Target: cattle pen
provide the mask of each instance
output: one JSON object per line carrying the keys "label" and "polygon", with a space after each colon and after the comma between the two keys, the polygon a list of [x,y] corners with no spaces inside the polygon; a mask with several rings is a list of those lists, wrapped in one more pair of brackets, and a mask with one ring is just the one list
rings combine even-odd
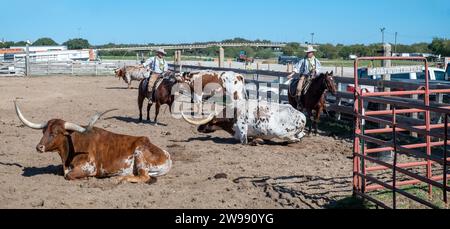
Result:
{"label": "cattle pen", "polygon": [[[327,100],[329,104],[326,110],[335,112],[335,118],[339,120],[345,115],[354,125],[354,169],[353,192],[355,196],[359,196],[370,201],[383,208],[397,208],[397,193],[430,208],[440,208],[430,201],[433,197],[433,187],[441,189],[443,202],[448,208],[448,160],[448,118],[450,111],[447,96],[450,91],[449,85],[435,84],[431,85],[428,79],[428,61],[424,58],[378,57],[360,58],[355,61],[355,78],[334,77],[338,89],[337,96],[328,95]],[[288,103],[288,86],[285,79],[289,73],[269,71],[254,70],[250,71],[246,70],[208,67],[171,65],[173,70],[192,71],[206,70],[223,71],[233,71],[246,76],[246,83],[255,86],[248,93],[252,99],[261,99],[281,103]],[[358,63],[363,60],[367,61],[408,60],[419,62],[424,62],[426,77],[425,83],[407,83],[383,80],[360,79],[358,75]],[[401,187],[426,183],[428,190],[428,199],[405,191]],[[392,191],[392,199],[380,201],[372,197],[369,192],[385,189]],[[380,159],[374,155],[388,152],[393,154],[392,164]],[[400,143],[400,136],[408,139],[408,135],[413,137],[413,142],[424,138],[425,142],[405,143]],[[376,87],[379,92],[369,92],[360,88],[360,85],[368,85]],[[386,174],[381,175],[384,179],[378,177],[382,171],[389,171],[393,174],[386,180]],[[345,90],[344,85],[353,84],[355,89],[351,92]],[[417,169],[426,166],[425,176]],[[387,139],[384,135],[391,133],[391,138]],[[432,167],[441,164],[441,170]],[[374,172],[379,174],[369,176],[368,172]],[[437,170],[438,175],[433,176],[433,170]],[[350,103],[344,104],[344,99],[350,100]],[[405,156],[401,164],[400,155]],[[402,89],[395,92],[396,87]],[[422,158],[426,161],[416,161]],[[433,96],[435,101],[430,101]],[[423,153],[420,149],[426,149]],[[385,203],[390,202],[391,206]]]}
{"label": "cattle pen", "polygon": [[[0,178],[3,206],[14,207],[53,208],[86,207],[119,208],[212,208],[218,207],[243,208],[331,208],[353,194],[387,208],[402,208],[403,202],[394,204],[393,194],[397,200],[413,187],[424,190],[425,195],[414,193],[412,198],[430,208],[442,207],[442,192],[447,192],[445,161],[447,110],[442,108],[448,106],[448,86],[441,84],[429,84],[429,106],[424,105],[425,86],[421,83],[405,83],[383,80],[358,79],[358,84],[352,78],[334,77],[339,92],[335,95],[327,95],[328,107],[331,117],[325,121],[334,124],[334,118],[354,131],[360,122],[361,134],[343,138],[322,131],[320,135],[307,137],[302,143],[288,146],[275,144],[270,144],[258,147],[242,146],[235,142],[226,134],[203,135],[198,133],[195,128],[166,114],[161,117],[162,124],[156,127],[147,122],[139,123],[136,102],[137,91],[118,87],[121,83],[116,78],[99,76],[112,76],[117,65],[92,62],[81,66],[88,66],[85,71],[72,73],[70,65],[65,66],[63,71],[56,70],[51,62],[48,73],[44,62],[30,77],[1,78],[0,86],[6,95],[1,99],[0,135],[5,143],[0,150],[0,173],[5,174]],[[54,117],[83,122],[95,111],[106,110],[120,106],[120,110],[100,122],[99,126],[118,133],[149,136],[173,155],[175,163],[174,170],[152,187],[127,185],[117,186],[112,179],[81,181],[77,183],[68,183],[59,175],[59,161],[49,155],[33,156],[31,152],[40,134],[22,128],[13,112],[11,99],[19,97],[27,116],[36,121],[41,121]],[[181,71],[211,70],[216,71],[233,71],[244,75],[249,86],[248,93],[255,98],[287,104],[287,95],[286,72],[207,67],[183,65]],[[387,97],[368,93],[358,89],[348,90],[348,85],[368,85],[375,87],[380,92],[390,89],[402,88],[401,96]],[[397,165],[380,159],[377,154],[392,153],[393,157],[397,149]],[[430,136],[431,156],[426,154],[427,132]],[[355,102],[365,109],[359,111],[360,120],[356,120]],[[107,66],[96,74],[94,64]],[[355,136],[359,138],[359,153],[353,142]],[[434,186],[431,201],[428,188]],[[426,120],[430,121],[430,132],[426,127]],[[423,205],[410,204],[416,209]],[[420,91],[405,95],[406,91]],[[181,66],[169,65],[174,70]],[[393,169],[397,179],[393,182]],[[431,110],[427,120],[426,110]],[[100,77],[74,77],[73,76],[96,76]],[[384,133],[372,133],[380,129]],[[64,193],[61,197],[54,193]],[[391,124],[394,118],[397,125]],[[386,109],[386,103],[392,106]]]}

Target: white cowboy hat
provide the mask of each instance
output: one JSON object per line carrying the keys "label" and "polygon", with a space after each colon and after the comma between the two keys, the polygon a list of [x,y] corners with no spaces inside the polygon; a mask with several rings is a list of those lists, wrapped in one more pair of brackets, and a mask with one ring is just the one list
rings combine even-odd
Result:
{"label": "white cowboy hat", "polygon": [[167,54],[164,49],[160,48],[159,48],[154,52],[159,53],[163,53],[161,54],[167,55]]}
{"label": "white cowboy hat", "polygon": [[306,53],[317,52],[316,48],[315,50],[313,46],[308,46],[307,50],[303,51]]}

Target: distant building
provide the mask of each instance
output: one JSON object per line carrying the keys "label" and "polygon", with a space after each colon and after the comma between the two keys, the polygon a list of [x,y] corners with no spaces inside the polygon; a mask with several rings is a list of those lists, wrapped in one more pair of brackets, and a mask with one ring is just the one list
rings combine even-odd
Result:
{"label": "distant building", "polygon": [[[68,50],[67,46],[29,46],[29,54],[31,62],[56,62],[79,61],[93,61],[97,59],[97,51],[92,49],[74,50]],[[23,60],[27,56],[26,52],[27,46],[16,46],[9,49],[4,49],[0,50],[0,61],[19,61]]]}
{"label": "distant building", "polygon": [[440,58],[440,56],[428,53],[393,53],[392,56],[399,57],[417,57],[434,58]]}
{"label": "distant building", "polygon": [[[29,51],[32,52],[40,52],[57,51],[66,51],[68,50],[67,46],[29,46]],[[25,53],[26,49],[26,46],[12,46],[14,47],[10,47],[10,49],[20,49],[24,51]]]}

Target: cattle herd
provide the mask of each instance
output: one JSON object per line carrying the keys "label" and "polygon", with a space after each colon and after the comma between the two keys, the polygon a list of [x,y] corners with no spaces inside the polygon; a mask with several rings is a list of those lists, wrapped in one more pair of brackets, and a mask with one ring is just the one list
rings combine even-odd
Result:
{"label": "cattle herd", "polygon": [[[257,145],[262,144],[267,140],[277,139],[289,143],[299,142],[305,135],[306,116],[292,106],[249,99],[246,92],[244,76],[233,72],[201,71],[197,72],[173,73],[166,74],[159,84],[158,82],[154,91],[153,101],[156,105],[155,125],[157,121],[157,117],[161,105],[168,104],[172,114],[173,104],[177,101],[176,90],[183,94],[188,94],[191,99],[190,103],[191,113],[181,110],[181,116],[187,123],[198,126],[198,131],[202,133],[212,133],[218,130],[224,130],[233,136],[243,144]],[[61,158],[64,171],[64,176],[68,181],[90,177],[103,178],[118,177],[121,182],[142,183],[149,183],[155,178],[167,174],[172,166],[171,154],[158,146],[146,137],[138,137],[116,134],[100,128],[95,127],[96,122],[107,113],[115,110],[111,110],[93,115],[88,126],[82,126],[62,120],[56,119],[50,120],[44,123],[34,123],[26,119],[15,101],[15,110],[18,117],[23,124],[30,128],[43,131],[43,136],[36,148],[38,152],[57,152]],[[142,108],[144,99],[149,97],[143,80],[148,74],[142,67],[122,67],[115,71],[117,77],[123,78],[130,88],[133,80],[141,81],[139,92],[138,106],[140,110],[140,120],[142,120]],[[147,112],[147,119],[149,119],[149,112],[151,105],[149,104]],[[208,112],[204,107],[212,107]],[[217,102],[218,97],[224,100]],[[187,104],[183,102],[181,107]],[[199,115],[194,118],[193,114]]]}

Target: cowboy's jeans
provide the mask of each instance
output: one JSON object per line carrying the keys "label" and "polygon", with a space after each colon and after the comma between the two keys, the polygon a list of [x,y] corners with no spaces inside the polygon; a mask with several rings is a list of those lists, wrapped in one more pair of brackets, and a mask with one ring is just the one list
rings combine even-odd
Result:
{"label": "cowboy's jeans", "polygon": [[147,88],[149,95],[149,103],[152,104],[153,102],[153,89],[156,82],[161,75],[162,74],[152,73],[150,76],[149,81],[148,79],[148,84]]}
{"label": "cowboy's jeans", "polygon": [[300,97],[302,95],[303,87],[305,80],[306,76],[300,76],[299,82],[298,83],[296,92],[296,96]]}

